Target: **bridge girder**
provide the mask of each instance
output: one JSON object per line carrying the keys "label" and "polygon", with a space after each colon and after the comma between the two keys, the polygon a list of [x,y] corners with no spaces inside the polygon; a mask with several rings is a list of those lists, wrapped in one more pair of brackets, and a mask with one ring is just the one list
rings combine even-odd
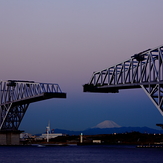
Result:
{"label": "bridge girder", "polygon": [[36,83],[32,81],[23,81],[13,80],[9,80],[7,81],[1,81],[0,84],[0,130],[11,131],[18,130],[18,128],[23,118],[30,103],[31,103],[52,98],[66,98],[66,93],[63,93],[60,88],[58,84],[46,83]]}
{"label": "bridge girder", "polygon": [[125,61],[116,65],[97,72],[94,72],[89,83],[84,85],[84,92],[90,92],[111,93],[118,93],[120,89],[142,88],[155,105],[162,115],[163,115],[163,45],[153,49],[149,49],[134,55],[128,60]]}

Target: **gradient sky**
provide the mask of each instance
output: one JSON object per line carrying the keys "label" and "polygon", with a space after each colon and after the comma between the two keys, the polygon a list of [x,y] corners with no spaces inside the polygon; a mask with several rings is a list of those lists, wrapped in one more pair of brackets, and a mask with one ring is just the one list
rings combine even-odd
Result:
{"label": "gradient sky", "polygon": [[51,128],[56,128],[74,130],[83,130],[92,127],[105,120],[111,120],[122,126],[144,126],[159,129],[155,123],[163,123],[163,118],[154,105],[147,96],[141,89],[129,90],[124,90],[117,94],[83,93],[82,85],[88,83],[91,77],[93,72],[112,66],[130,58],[134,54],[163,44],[163,23],[162,18],[163,12],[162,8],[163,4],[163,0],[80,0],[30,0],[26,1],[18,0],[0,0],[0,66],[0,76],[1,80],[15,79],[18,80],[32,80],[38,82],[43,82],[58,83],[63,91],[67,93],[67,99],[52,99],[31,104],[30,105],[19,128],[30,133],[43,133],[50,119],[51,124]]}

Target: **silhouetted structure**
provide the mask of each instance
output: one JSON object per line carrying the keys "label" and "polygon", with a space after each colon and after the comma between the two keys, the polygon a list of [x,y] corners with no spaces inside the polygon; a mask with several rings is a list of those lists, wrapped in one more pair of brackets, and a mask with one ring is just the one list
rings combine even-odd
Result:
{"label": "silhouetted structure", "polygon": [[155,105],[162,115],[163,115],[163,46],[159,46],[159,47],[153,49],[149,49],[134,55],[128,60],[103,70],[102,71],[94,72],[89,83],[84,85],[84,92],[90,92],[111,93],[118,93],[120,89],[142,88]]}
{"label": "silhouetted structure", "polygon": [[163,124],[156,124],[156,126],[158,126],[162,128],[163,130]]}
{"label": "silhouetted structure", "polygon": [[[66,98],[66,93],[63,93],[60,88],[58,84],[44,83],[37,83],[33,81],[25,81],[13,80],[9,80],[7,81],[1,81],[0,84],[0,127],[1,137],[3,137],[3,141],[4,140],[8,141],[6,137],[10,137],[8,142],[12,142],[10,141],[15,139],[12,138],[14,134],[10,134],[13,133],[19,134],[18,128],[30,103],[36,102],[52,98]],[[0,145],[1,143],[1,139],[0,139]]]}

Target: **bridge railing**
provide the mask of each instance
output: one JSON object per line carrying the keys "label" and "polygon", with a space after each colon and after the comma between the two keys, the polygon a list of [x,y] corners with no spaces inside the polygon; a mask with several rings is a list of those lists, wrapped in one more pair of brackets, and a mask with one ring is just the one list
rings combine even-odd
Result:
{"label": "bridge railing", "polygon": [[94,72],[90,81],[87,85],[100,86],[98,87],[102,86],[113,87],[122,85],[124,86],[129,84],[129,85],[134,87],[134,86],[143,84],[144,85],[153,82],[162,82],[163,80],[163,45],[159,47],[154,49],[149,49],[140,53],[133,55],[130,59],[125,61],[121,63],[103,70],[102,71]]}
{"label": "bridge railing", "polygon": [[33,97],[39,96],[40,95],[44,93],[62,93],[62,92],[58,84],[46,83],[36,83],[32,81],[21,81],[10,80],[6,81],[1,81],[0,84],[0,100],[1,104],[7,103],[8,102],[12,102],[28,98]]}

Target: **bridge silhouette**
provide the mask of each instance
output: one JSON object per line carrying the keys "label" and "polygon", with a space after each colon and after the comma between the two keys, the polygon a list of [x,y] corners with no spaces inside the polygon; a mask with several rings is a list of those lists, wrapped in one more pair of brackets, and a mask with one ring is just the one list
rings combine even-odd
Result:
{"label": "bridge silhouette", "polygon": [[32,81],[25,81],[13,80],[10,80],[6,81],[1,81],[0,84],[0,98],[1,96],[0,103],[0,131],[17,131],[19,126],[21,122],[30,103],[36,102],[48,99],[55,98],[66,98],[66,93],[63,93],[60,88],[58,84],[44,83],[39,83]]}
{"label": "bridge silhouette", "polygon": [[[100,71],[94,72],[89,83],[85,84],[83,87],[83,92],[113,93],[118,93],[120,89],[125,89],[142,88],[160,112],[163,116],[163,46],[160,46],[153,49],[149,49],[139,53],[132,55],[130,59]],[[55,98],[66,98],[66,93],[62,92],[58,84],[46,83],[39,83],[32,81],[8,80],[6,81],[1,81],[0,84],[0,134],[1,132],[0,140],[0,144],[4,144],[8,145],[13,144],[19,144],[19,135],[21,131],[18,130],[20,124],[25,114],[30,103],[36,102],[48,99]]]}
{"label": "bridge silhouette", "polygon": [[132,55],[131,58],[125,61],[105,69],[97,72],[94,72],[89,83],[85,84],[83,87],[83,91],[86,92],[112,93],[118,93],[120,89],[125,89],[142,88],[157,108],[162,115],[163,115],[163,45],[153,49],[149,49],[139,53]]}

